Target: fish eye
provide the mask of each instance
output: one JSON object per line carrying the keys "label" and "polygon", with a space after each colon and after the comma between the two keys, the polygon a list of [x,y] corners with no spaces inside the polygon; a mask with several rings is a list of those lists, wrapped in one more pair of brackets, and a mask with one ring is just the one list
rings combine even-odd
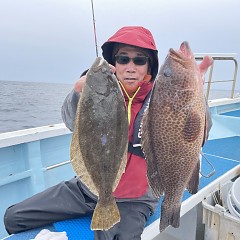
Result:
{"label": "fish eye", "polygon": [[167,77],[171,77],[172,76],[172,72],[171,69],[167,68],[165,69],[164,70],[164,76]]}

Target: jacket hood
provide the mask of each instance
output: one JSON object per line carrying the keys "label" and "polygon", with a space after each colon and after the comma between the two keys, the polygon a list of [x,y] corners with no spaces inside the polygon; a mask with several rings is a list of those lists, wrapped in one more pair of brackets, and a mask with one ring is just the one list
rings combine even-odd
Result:
{"label": "jacket hood", "polygon": [[150,31],[147,29],[143,27],[139,26],[127,26],[120,29],[102,45],[102,55],[110,64],[115,65],[115,63],[113,59],[113,53],[114,47],[116,43],[120,43],[139,47],[149,50],[148,51],[152,60],[151,67],[152,82],[154,80],[158,72],[159,63],[158,60],[158,51],[153,37]]}

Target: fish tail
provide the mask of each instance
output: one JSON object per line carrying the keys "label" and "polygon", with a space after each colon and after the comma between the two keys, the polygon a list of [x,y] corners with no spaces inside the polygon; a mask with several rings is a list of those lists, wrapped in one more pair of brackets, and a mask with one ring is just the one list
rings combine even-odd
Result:
{"label": "fish tail", "polygon": [[[167,203],[164,204],[164,200],[163,203],[161,207],[161,214],[160,227],[160,232],[164,231],[169,225],[173,226],[174,228],[178,228],[180,224],[180,213],[181,205],[176,205],[172,204],[170,205]],[[169,207],[170,206],[172,207]]]}
{"label": "fish tail", "polygon": [[102,201],[99,199],[94,211],[91,223],[91,229],[94,230],[107,230],[114,226],[116,223],[120,222],[120,215],[118,207],[114,198],[115,197],[111,197],[110,201],[109,201],[106,203]]}

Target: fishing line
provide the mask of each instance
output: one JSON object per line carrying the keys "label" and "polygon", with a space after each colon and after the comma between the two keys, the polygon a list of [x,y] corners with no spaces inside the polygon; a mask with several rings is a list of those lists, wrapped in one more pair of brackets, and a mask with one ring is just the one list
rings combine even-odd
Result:
{"label": "fishing line", "polygon": [[96,55],[98,58],[98,50],[97,39],[96,28],[94,11],[93,0],[91,0],[92,10],[93,25],[94,32],[94,36],[96,51]]}

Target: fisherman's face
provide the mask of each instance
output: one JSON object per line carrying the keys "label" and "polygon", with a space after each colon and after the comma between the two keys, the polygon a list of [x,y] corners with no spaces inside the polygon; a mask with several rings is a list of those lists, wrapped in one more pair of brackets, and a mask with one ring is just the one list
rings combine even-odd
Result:
{"label": "fisherman's face", "polygon": [[[115,65],[116,71],[115,73],[118,79],[123,85],[129,96],[132,97],[138,88],[139,85],[138,85],[140,81],[143,81],[144,77],[147,75],[148,71],[148,66],[149,62],[147,58],[143,58],[147,56],[138,48],[137,48],[130,46],[125,46],[121,48],[120,48],[116,54],[116,56],[120,56],[119,59],[120,60],[116,59]],[[143,57],[139,59],[135,59],[136,62],[132,59],[127,63],[128,58],[122,58],[121,60],[121,56],[132,58],[139,57]],[[138,65],[139,63],[143,65]]]}

